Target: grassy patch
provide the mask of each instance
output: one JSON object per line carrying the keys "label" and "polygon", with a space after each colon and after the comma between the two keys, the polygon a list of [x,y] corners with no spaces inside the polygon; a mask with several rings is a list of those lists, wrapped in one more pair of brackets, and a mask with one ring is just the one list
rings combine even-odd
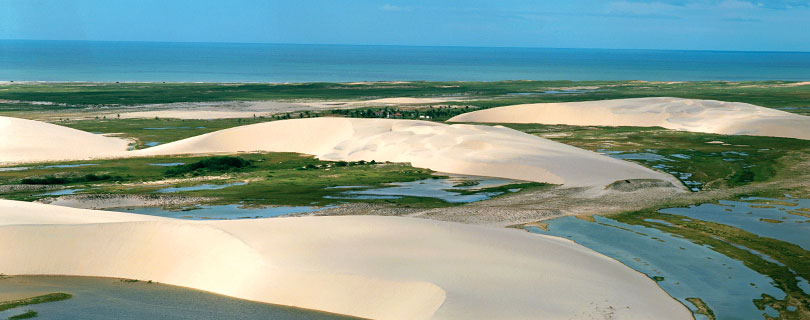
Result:
{"label": "grassy patch", "polygon": [[252,162],[239,157],[227,156],[221,156],[208,158],[188,164],[167,168],[164,175],[171,177],[183,175],[199,176],[205,174],[219,174],[227,172],[233,172],[245,169],[251,166]]}
{"label": "grassy patch", "polygon": [[79,176],[56,176],[52,175],[38,178],[25,178],[20,181],[21,184],[38,185],[65,184],[81,183],[105,181],[121,181],[123,178],[119,176],[112,176],[108,174],[91,174],[93,173]]}
{"label": "grassy patch", "polygon": [[[95,83],[91,85],[79,83],[14,84],[5,86],[2,98],[7,100],[51,102],[52,104],[29,104],[18,102],[8,102],[0,108],[0,112],[6,109],[12,111],[31,108],[46,110],[73,108],[77,105],[99,107],[103,106],[182,102],[201,102],[238,100],[347,99],[369,99],[393,97],[445,97],[476,98],[476,100],[456,103],[462,105],[473,105],[486,108],[514,104],[526,103],[579,101],[660,96],[746,102],[768,107],[789,108],[784,111],[809,114],[807,102],[810,98],[810,93],[805,86],[784,86],[790,82],[778,81],[746,82],[680,82],[674,83],[627,81],[506,81],[484,82],[427,82],[417,81],[404,83],[348,84],[343,83],[241,84],[194,83]],[[587,87],[588,90],[571,91],[571,87]]]}
{"label": "grassy patch", "polygon": [[[732,136],[678,131],[659,128],[631,127],[604,127],[530,124],[502,124],[514,129],[585,149],[604,153],[631,161],[662,171],[670,173],[691,188],[699,190],[729,188],[757,182],[769,181],[786,174],[785,169],[796,163],[798,155],[810,155],[810,141],[785,138],[746,136]],[[724,144],[708,143],[721,140]]]}
{"label": "grassy patch", "polygon": [[52,293],[44,295],[24,299],[2,302],[0,302],[0,311],[3,311],[22,306],[24,306],[45,303],[66,300],[72,298],[72,295],[65,293]]}
{"label": "grassy patch", "polygon": [[9,320],[28,319],[35,318],[38,316],[38,312],[37,312],[33,310],[27,310],[27,312],[18,315],[12,316],[8,318]]}
{"label": "grassy patch", "polygon": [[694,305],[697,309],[695,313],[704,315],[705,316],[710,320],[715,320],[716,318],[714,314],[712,309],[701,299],[699,298],[692,297],[690,298],[686,298],[686,300]]}
{"label": "grassy patch", "polygon": [[[383,187],[390,183],[411,181],[430,178],[438,178],[431,170],[412,167],[408,164],[367,162],[321,161],[309,156],[293,153],[244,153],[234,156],[221,157],[199,156],[178,156],[118,159],[27,165],[19,165],[30,169],[25,170],[0,172],[0,186],[17,184],[26,179],[47,182],[50,177],[82,177],[88,175],[112,175],[121,179],[81,182],[73,181],[71,188],[85,188],[76,193],[133,195],[150,194],[167,187],[190,187],[206,184],[221,184],[245,183],[215,190],[188,190],[165,194],[210,198],[214,200],[208,204],[240,204],[247,207],[271,205],[318,206],[355,202],[363,202],[396,205],[403,207],[440,207],[454,205],[438,199],[421,197],[404,197],[400,199],[343,199],[340,194],[346,189],[328,188],[343,186],[364,186],[368,188]],[[25,189],[21,191],[9,191],[0,195],[8,199],[30,201],[42,198],[40,189]],[[509,185],[475,191],[467,190],[454,190],[466,194],[481,192],[506,192],[510,189],[520,189],[542,187],[547,185],[534,183],[517,183]],[[179,164],[179,166],[163,167],[154,164]]]}

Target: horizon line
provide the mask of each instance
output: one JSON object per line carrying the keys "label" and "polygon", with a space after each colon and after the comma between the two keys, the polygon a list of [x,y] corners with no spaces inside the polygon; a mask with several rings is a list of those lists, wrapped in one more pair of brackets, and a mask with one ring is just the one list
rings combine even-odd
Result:
{"label": "horizon line", "polygon": [[750,50],[728,49],[684,49],[638,48],[609,48],[587,47],[551,47],[509,46],[484,46],[462,45],[423,45],[401,44],[364,44],[342,43],[309,43],[287,42],[235,42],[213,41],[167,41],[145,40],[113,40],[59,39],[9,39],[5,38],[0,41],[20,41],[43,42],[99,42],[116,43],[120,42],[127,43],[155,43],[178,44],[223,44],[246,45],[285,45],[308,46],[350,46],[381,47],[452,48],[491,48],[514,49],[547,49],[570,50],[605,50],[628,51],[638,50],[639,51],[683,51],[706,52],[748,52],[771,53],[810,53],[810,51],[786,50]]}

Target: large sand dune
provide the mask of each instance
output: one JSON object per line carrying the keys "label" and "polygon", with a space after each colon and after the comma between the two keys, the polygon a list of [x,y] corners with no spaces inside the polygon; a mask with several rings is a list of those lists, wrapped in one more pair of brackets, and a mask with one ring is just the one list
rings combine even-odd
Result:
{"label": "large sand dune", "polygon": [[56,160],[74,160],[113,156],[121,153],[127,149],[128,141],[121,139],[102,136],[62,126],[36,121],[0,116],[0,163],[51,161]]}
{"label": "large sand dune", "polygon": [[124,157],[191,154],[233,153],[242,151],[295,152],[314,155],[323,160],[408,162],[414,166],[449,173],[497,177],[557,184],[574,187],[601,187],[619,180],[632,179],[658,179],[681,185],[674,177],[648,169],[633,163],[615,159],[503,127],[475,125],[450,125],[425,121],[380,119],[314,118],[276,121],[230,128],[138,151],[126,151],[126,140],[105,137],[48,123],[11,118],[0,118],[0,163],[75,160],[105,157]]}
{"label": "large sand dune", "polygon": [[284,218],[226,221],[186,221],[114,212],[105,212],[0,200],[0,272],[7,274],[44,274],[102,276],[142,279],[195,288],[246,299],[308,308],[377,319],[427,319],[605,318],[610,315],[618,319],[689,319],[691,315],[686,308],[671,298],[650,279],[613,260],[566,240],[514,230],[489,228],[409,218],[360,216]]}
{"label": "large sand dune", "polygon": [[574,186],[604,186],[618,180],[631,179],[658,179],[680,184],[673,177],[633,164],[503,127],[468,125],[450,125],[424,121],[371,119],[311,118],[262,123],[227,129],[155,147],[133,152],[135,156],[250,151],[296,152],[314,155],[320,159],[353,161],[366,160],[408,162],[414,166],[450,173],[498,177]]}
{"label": "large sand dune", "polygon": [[529,123],[606,126],[631,126],[660,127],[677,130],[734,135],[772,136],[810,140],[810,117],[745,103],[673,98],[639,98],[611,100],[561,103],[546,103],[515,105],[471,112],[459,115],[448,121],[453,122],[506,123]]}

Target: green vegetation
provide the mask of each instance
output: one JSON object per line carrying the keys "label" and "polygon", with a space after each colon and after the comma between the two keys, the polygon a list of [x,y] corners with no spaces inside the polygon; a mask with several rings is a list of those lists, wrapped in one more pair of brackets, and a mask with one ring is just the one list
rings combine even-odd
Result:
{"label": "green vegetation", "polygon": [[38,314],[36,311],[31,310],[27,310],[27,312],[17,315],[9,317],[7,318],[10,320],[26,319],[35,318],[39,315]]}
{"label": "green vegetation", "polygon": [[65,293],[52,293],[44,295],[24,299],[2,302],[0,302],[0,311],[3,311],[23,306],[45,303],[66,300],[72,298],[72,295]]}
{"label": "green vegetation", "polygon": [[386,107],[366,108],[329,110],[331,114],[354,118],[382,118],[405,119],[444,121],[458,115],[479,109],[475,107],[465,106],[444,105],[442,106],[430,106],[404,107],[394,108]]}
{"label": "green vegetation", "polygon": [[[241,100],[318,99],[327,100],[384,98],[389,97],[455,97],[473,99],[462,103],[486,108],[521,103],[578,101],[658,96],[664,96],[746,102],[768,107],[807,108],[810,92],[805,86],[789,86],[790,82],[780,81],[746,82],[654,82],[632,81],[500,81],[496,82],[417,82],[395,83],[351,84],[339,83],[247,84],[189,83],[79,83],[15,84],[5,86],[0,98],[10,100],[0,107],[0,112],[35,109],[43,110],[84,106],[98,107],[112,105],[127,105],[180,102],[203,102]],[[52,102],[53,105],[31,105],[14,101],[29,101]],[[791,112],[810,113],[810,109],[786,109]]]}
{"label": "green vegetation", "polygon": [[[207,184],[217,185],[239,183],[243,184],[215,190],[192,190],[165,194],[211,198],[210,204],[240,204],[244,206],[283,205],[309,206],[356,202],[365,202],[397,205],[401,207],[441,207],[454,205],[438,199],[418,197],[404,197],[400,199],[343,199],[340,195],[345,189],[328,187],[349,186],[364,186],[356,190],[381,187],[394,182],[405,182],[436,177],[430,170],[411,167],[407,164],[370,162],[321,161],[309,156],[293,153],[243,153],[236,156],[180,156],[119,159],[40,164],[32,165],[26,170],[0,172],[0,191],[4,185],[17,185],[23,182],[52,183],[48,186],[70,182],[70,188],[85,188],[79,194],[103,194],[136,195],[152,194],[161,189],[169,187],[189,187]],[[8,188],[0,196],[7,199],[30,201],[42,198],[43,188],[30,188],[12,189]],[[522,189],[546,187],[543,183],[520,183],[474,191],[470,190],[458,191],[464,194],[480,192],[505,192],[509,189]],[[82,178],[89,175],[116,177],[113,179],[92,181]],[[163,181],[168,177],[175,179],[162,184],[153,182]],[[182,165],[166,167],[153,164],[168,164]]]}
{"label": "green vegetation", "polygon": [[[784,138],[724,135],[678,131],[659,128],[631,127],[610,127],[522,124],[501,124],[514,129],[584,149],[605,153],[673,174],[689,187],[700,190],[730,188],[757,182],[770,181],[790,174],[789,168],[801,160],[800,155],[810,155],[810,141]],[[722,144],[708,143],[722,140]]]}
{"label": "green vegetation", "polygon": [[[704,245],[717,252],[744,263],[747,267],[772,279],[775,286],[786,293],[786,297],[782,300],[766,295],[752,302],[762,311],[767,305],[778,311],[781,319],[807,319],[810,315],[810,295],[799,288],[797,277],[810,279],[810,266],[806,262],[810,257],[810,252],[794,244],[770,238],[763,237],[737,228],[717,223],[689,218],[677,215],[665,214],[652,209],[648,210],[611,215],[610,218],[619,222],[653,228],[687,239],[697,244]],[[753,250],[780,262],[775,263],[753,253],[745,248]],[[671,226],[644,220],[651,219],[667,221]],[[701,310],[709,311],[708,306],[704,309],[694,301],[689,300]]]}
{"label": "green vegetation", "polygon": [[716,318],[711,308],[708,307],[708,306],[702,299],[693,297],[691,298],[686,298],[686,300],[693,304],[698,310],[694,313],[705,315],[709,320],[715,320]]}
{"label": "green vegetation", "polygon": [[197,176],[205,174],[213,174],[238,171],[250,167],[252,162],[239,157],[225,156],[208,158],[188,164],[168,168],[165,173],[165,175],[171,177],[183,175]]}
{"label": "green vegetation", "polygon": [[48,176],[37,178],[25,178],[20,181],[21,184],[36,185],[65,184],[82,183],[104,181],[119,181],[123,179],[119,176],[112,176],[108,174],[102,174],[98,175],[94,174],[87,174],[80,176]]}

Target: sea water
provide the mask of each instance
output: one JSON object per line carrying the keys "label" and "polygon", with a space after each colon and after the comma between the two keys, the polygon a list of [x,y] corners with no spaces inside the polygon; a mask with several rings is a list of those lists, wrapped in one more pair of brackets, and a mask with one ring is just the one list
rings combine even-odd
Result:
{"label": "sea water", "polygon": [[321,82],[405,80],[464,81],[531,80],[639,80],[662,81],[712,80],[810,80],[810,53],[794,52],[767,52],[583,49],[464,47],[322,45],[200,43],[116,42],[0,40],[0,81],[159,81],[182,82]]}

